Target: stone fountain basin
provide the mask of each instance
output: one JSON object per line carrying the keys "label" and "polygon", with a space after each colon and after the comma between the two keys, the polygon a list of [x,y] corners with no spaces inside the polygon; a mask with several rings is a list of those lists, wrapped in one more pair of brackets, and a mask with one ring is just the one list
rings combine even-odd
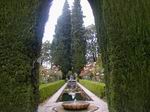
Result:
{"label": "stone fountain basin", "polygon": [[63,108],[67,110],[83,110],[88,108],[90,104],[90,103],[83,101],[68,101],[63,103],[62,104]]}

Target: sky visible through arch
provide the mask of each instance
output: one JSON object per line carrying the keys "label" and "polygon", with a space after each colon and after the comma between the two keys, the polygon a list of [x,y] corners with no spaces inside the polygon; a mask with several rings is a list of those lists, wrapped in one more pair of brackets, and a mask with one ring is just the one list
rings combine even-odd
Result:
{"label": "sky visible through arch", "polygon": [[[49,13],[49,17],[47,22],[45,26],[45,29],[43,37],[43,42],[46,42],[44,41],[49,40],[51,43],[53,39],[53,35],[55,34],[55,25],[57,24],[57,20],[60,15],[62,14],[62,10],[65,0],[53,0]],[[87,26],[93,24],[95,24],[94,20],[94,16],[93,15],[92,10],[87,0],[81,0],[81,4],[84,17],[85,15],[84,21],[84,25]],[[74,1],[75,0],[68,0],[70,7],[71,8]]]}

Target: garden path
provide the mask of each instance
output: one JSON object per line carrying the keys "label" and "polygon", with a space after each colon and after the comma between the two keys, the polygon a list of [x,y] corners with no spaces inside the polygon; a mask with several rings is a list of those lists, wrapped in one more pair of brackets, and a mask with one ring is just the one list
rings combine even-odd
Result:
{"label": "garden path", "polygon": [[[40,104],[38,108],[38,112],[56,112],[52,110],[54,109],[53,108],[62,104],[62,102],[58,102],[60,103],[56,102],[56,101],[60,95],[63,91],[67,84],[67,83],[65,84],[51,97],[43,104]],[[98,108],[98,110],[94,112],[109,112],[108,109],[107,103],[105,102],[94,94],[87,89],[85,87],[78,83],[79,86],[85,91],[87,95],[91,97],[93,100],[94,101],[87,101],[90,102],[92,104],[96,105]]]}

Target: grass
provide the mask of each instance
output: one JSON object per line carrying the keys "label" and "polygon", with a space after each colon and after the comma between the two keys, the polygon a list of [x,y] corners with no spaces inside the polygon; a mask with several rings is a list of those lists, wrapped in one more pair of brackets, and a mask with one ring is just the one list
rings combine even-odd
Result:
{"label": "grass", "polygon": [[106,84],[97,82],[86,80],[80,80],[79,83],[83,85],[85,87],[96,95],[101,98],[104,98],[105,96],[105,85]]}
{"label": "grass", "polygon": [[64,85],[65,81],[63,80],[59,80],[61,81],[57,81],[52,83],[45,84],[41,84],[39,88],[40,94],[40,103],[47,99],[49,97],[53,95],[58,89]]}

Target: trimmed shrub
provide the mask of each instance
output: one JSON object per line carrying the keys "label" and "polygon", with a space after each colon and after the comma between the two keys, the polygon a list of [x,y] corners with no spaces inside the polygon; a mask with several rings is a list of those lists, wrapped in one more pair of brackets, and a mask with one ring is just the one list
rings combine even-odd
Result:
{"label": "trimmed shrub", "polygon": [[47,98],[51,96],[61,87],[62,87],[62,85],[66,82],[63,80],[59,80],[61,81],[57,81],[52,83],[45,84],[41,84],[39,88],[40,92],[40,102],[42,102],[47,99]]}
{"label": "trimmed shrub", "polygon": [[109,112],[149,112],[150,108],[150,11],[150,0],[128,0],[130,1],[122,0],[89,0],[93,9],[96,24],[98,41],[101,50],[105,75],[107,99],[109,108]]}
{"label": "trimmed shrub", "polygon": [[106,84],[97,82],[86,80],[80,80],[80,84],[81,84],[91,91],[96,95],[99,97],[103,98],[105,95],[105,85]]}
{"label": "trimmed shrub", "polygon": [[0,0],[0,27],[1,31],[0,32],[0,112],[35,112],[37,109],[39,97],[38,88],[39,90],[38,83],[38,71],[39,65],[36,61],[38,58],[40,54],[40,44],[42,43],[42,39],[44,30],[44,28],[48,13],[51,0],[12,0]]}

